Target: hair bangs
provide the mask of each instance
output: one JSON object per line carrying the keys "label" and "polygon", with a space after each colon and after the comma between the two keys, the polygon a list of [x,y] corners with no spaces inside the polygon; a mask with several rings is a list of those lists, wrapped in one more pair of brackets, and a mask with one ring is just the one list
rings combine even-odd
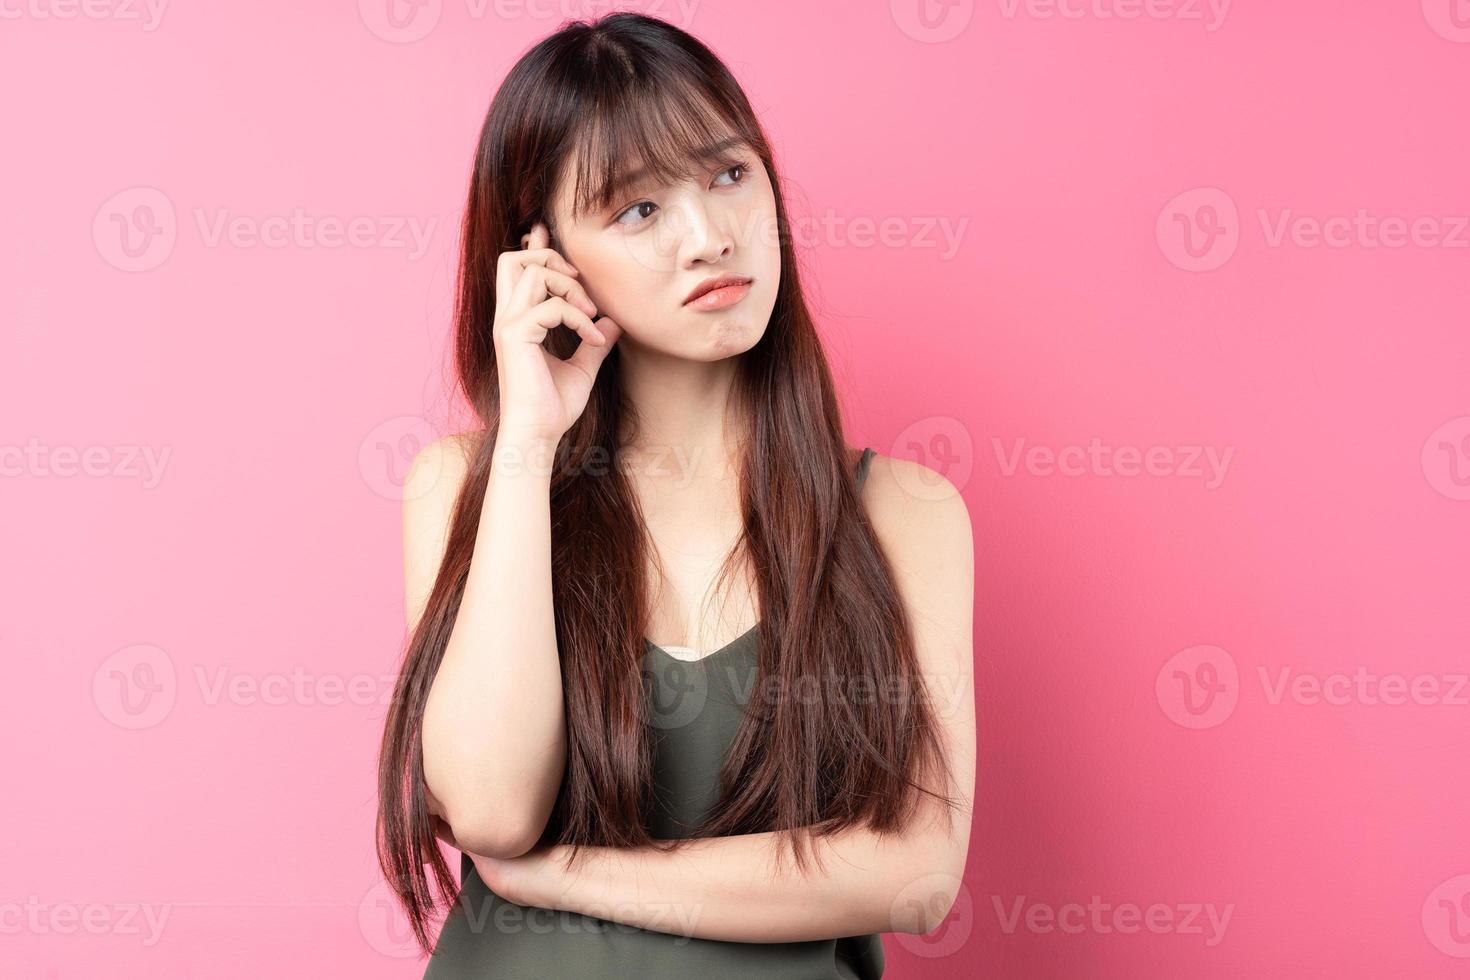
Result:
{"label": "hair bangs", "polygon": [[650,84],[627,86],[585,120],[570,137],[575,149],[569,156],[574,178],[570,204],[572,221],[608,209],[619,194],[647,185],[667,185],[691,178],[716,165],[729,168],[745,160],[742,143],[759,151],[759,138],[745,133],[737,118],[718,107],[707,94],[687,85]]}

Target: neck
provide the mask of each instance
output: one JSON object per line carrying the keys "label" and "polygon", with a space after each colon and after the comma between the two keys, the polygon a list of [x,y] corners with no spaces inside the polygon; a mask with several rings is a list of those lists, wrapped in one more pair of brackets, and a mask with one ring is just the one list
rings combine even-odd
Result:
{"label": "neck", "polygon": [[726,479],[742,444],[732,392],[737,362],[732,356],[711,361],[694,361],[630,345],[620,352],[622,381],[628,399],[636,415],[636,426],[620,450],[639,475],[658,481],[669,479],[687,482]]}

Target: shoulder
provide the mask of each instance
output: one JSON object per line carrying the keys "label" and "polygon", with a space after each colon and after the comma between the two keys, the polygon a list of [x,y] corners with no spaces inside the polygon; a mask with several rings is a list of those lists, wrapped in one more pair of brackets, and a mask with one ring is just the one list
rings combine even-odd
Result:
{"label": "shoulder", "polygon": [[959,489],[942,474],[920,462],[874,454],[862,495],[869,521],[887,559],[914,628],[921,657],[931,670],[965,670],[968,664],[972,627],[974,580],[974,541],[969,509]]}
{"label": "shoulder", "polygon": [[412,458],[403,486],[403,502],[406,511],[421,510],[419,504],[453,502],[466,475],[480,435],[474,431],[442,436],[422,447]]}
{"label": "shoulder", "polygon": [[926,553],[962,558],[972,551],[972,524],[968,507],[959,489],[943,474],[919,462],[888,456],[875,452],[870,459],[862,496],[871,523],[886,547],[891,545],[899,554]]}

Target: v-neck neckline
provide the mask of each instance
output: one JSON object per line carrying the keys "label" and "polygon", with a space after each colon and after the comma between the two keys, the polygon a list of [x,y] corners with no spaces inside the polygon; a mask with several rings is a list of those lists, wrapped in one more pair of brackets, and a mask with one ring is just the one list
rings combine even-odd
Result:
{"label": "v-neck neckline", "polygon": [[745,641],[758,635],[760,624],[760,620],[757,623],[723,646],[702,656],[693,659],[677,657],[670,653],[665,648],[654,643],[645,637],[645,644],[650,650],[657,651],[673,662],[685,664],[701,664],[721,655],[740,645]]}
{"label": "v-neck neckline", "polygon": [[[646,652],[656,651],[672,662],[687,664],[702,664],[741,646],[748,640],[758,636],[762,620],[757,620],[756,624],[717,650],[694,659],[687,659],[676,657],[665,649],[644,637]],[[870,447],[865,447],[860,455],[855,474],[858,488],[861,489],[866,479],[869,461],[876,452]]]}

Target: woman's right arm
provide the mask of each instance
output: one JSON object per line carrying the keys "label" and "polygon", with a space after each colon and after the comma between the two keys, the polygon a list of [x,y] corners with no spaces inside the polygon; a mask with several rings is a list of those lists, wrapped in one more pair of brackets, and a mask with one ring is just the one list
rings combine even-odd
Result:
{"label": "woman's right arm", "polygon": [[[445,822],[459,848],[487,856],[512,857],[527,852],[540,836],[555,800],[566,760],[562,685],[554,626],[550,564],[549,449],[540,438],[503,432],[497,441],[462,602],[426,703],[422,732],[424,772],[430,811]],[[439,569],[452,508],[468,467],[463,448],[456,436],[438,440],[417,456],[406,489],[404,512],[406,592],[410,629],[416,624]]]}
{"label": "woman's right arm", "polygon": [[[528,852],[541,836],[555,802],[565,767],[566,735],[551,574],[550,493],[553,451],[584,409],[600,367],[622,331],[607,315],[594,322],[597,310],[578,279],[579,271],[551,245],[550,229],[539,221],[522,240],[522,248],[499,254],[495,279],[496,307],[492,327],[500,401],[495,444],[464,594],[427,700],[422,725],[423,767],[430,812],[436,816],[436,832],[475,854],[509,859]],[[468,464],[454,437],[438,440],[424,451],[420,477],[431,485],[407,487],[405,510],[408,601],[412,625],[437,576],[449,522]],[[551,330],[570,329],[582,341],[565,361],[542,346]]]}

